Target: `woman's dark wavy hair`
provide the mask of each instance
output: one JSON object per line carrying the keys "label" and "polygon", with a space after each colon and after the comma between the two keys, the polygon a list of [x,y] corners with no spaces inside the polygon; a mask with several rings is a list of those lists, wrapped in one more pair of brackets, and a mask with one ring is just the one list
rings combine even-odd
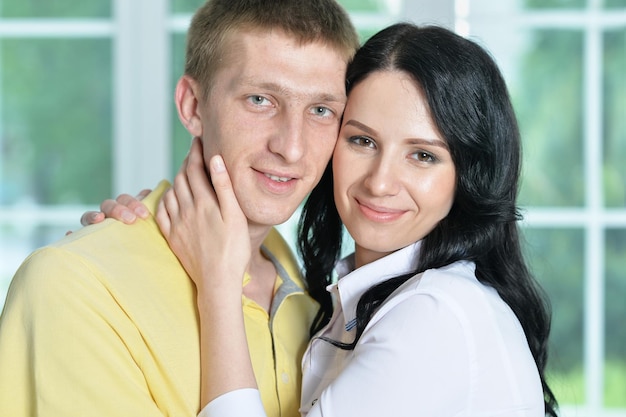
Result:
{"label": "woman's dark wavy hair", "polygon": [[[375,311],[395,289],[415,274],[462,260],[473,261],[476,265],[476,276],[481,282],[494,288],[515,313],[523,328],[541,377],[547,416],[556,416],[557,402],[545,379],[545,373],[551,317],[549,303],[531,274],[522,254],[518,223],[521,218],[516,203],[521,162],[520,134],[505,82],[495,62],[485,50],[475,43],[445,29],[433,26],[419,27],[405,22],[386,28],[369,39],[357,53],[348,68],[346,83],[348,94],[355,85],[375,71],[401,71],[411,76],[424,93],[437,128],[448,144],[457,174],[456,194],[449,214],[422,241],[419,264],[415,271],[383,282],[367,290],[358,303],[356,339],[350,344],[332,343],[344,349],[353,349]],[[325,287],[333,282],[333,269],[341,254],[342,224],[334,204],[332,170],[329,164],[320,182],[305,203],[299,225],[299,249],[304,261],[305,273],[310,293],[320,304],[320,309],[311,329],[312,335],[328,322],[332,313],[331,298]]]}

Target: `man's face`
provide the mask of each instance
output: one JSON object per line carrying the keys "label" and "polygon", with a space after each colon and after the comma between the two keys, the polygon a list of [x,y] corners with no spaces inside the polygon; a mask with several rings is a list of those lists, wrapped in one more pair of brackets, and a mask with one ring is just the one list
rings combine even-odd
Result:
{"label": "man's face", "polygon": [[207,102],[200,105],[205,162],[217,152],[222,155],[231,178],[237,198],[250,223],[267,226],[279,224],[287,220],[319,180],[330,158],[336,141],[341,117],[346,101],[344,82],[346,63],[342,54],[320,42],[302,45],[281,31],[274,31],[270,33],[246,32],[234,34],[222,66],[213,79],[212,88]]}

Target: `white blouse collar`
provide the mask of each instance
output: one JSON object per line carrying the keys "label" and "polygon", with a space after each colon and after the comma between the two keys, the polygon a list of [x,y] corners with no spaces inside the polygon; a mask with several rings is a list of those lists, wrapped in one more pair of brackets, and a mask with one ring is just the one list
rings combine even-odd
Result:
{"label": "white blouse collar", "polygon": [[363,293],[373,286],[386,280],[415,270],[419,256],[419,249],[421,245],[421,240],[402,249],[396,251],[378,260],[354,270],[354,254],[347,256],[338,263],[335,269],[339,278],[338,283],[328,287],[329,291],[338,291],[347,331],[351,328],[351,324],[356,316],[356,307]]}

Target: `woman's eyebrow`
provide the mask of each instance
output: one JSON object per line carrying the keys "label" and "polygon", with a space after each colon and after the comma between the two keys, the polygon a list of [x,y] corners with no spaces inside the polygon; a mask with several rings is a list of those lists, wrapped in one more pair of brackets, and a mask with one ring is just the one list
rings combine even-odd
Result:
{"label": "woman's eyebrow", "polygon": [[425,145],[436,146],[449,150],[448,144],[446,142],[442,140],[437,138],[433,139],[419,138],[411,138],[407,140],[410,144],[420,145]]}
{"label": "woman's eyebrow", "polygon": [[[449,148],[446,142],[438,138],[429,139],[425,138],[408,138],[407,141],[409,144],[418,145],[424,145],[437,146],[449,150]],[[345,124],[346,126],[349,125],[353,126],[375,137],[380,135],[378,131],[362,123],[352,119],[349,119]]]}
{"label": "woman's eyebrow", "polygon": [[373,136],[378,136],[378,132],[376,130],[369,127],[365,125],[364,124],[352,119],[350,119],[344,124],[347,125],[351,125],[359,129],[364,131],[369,134]]}

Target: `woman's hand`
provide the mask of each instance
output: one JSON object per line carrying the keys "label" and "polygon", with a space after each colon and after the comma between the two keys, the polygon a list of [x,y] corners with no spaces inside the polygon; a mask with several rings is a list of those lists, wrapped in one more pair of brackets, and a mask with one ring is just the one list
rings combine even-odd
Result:
{"label": "woman's hand", "polygon": [[135,222],[137,218],[147,219],[150,214],[148,210],[143,204],[141,200],[147,196],[151,191],[150,189],[144,189],[138,195],[134,197],[128,194],[121,194],[115,200],[111,199],[104,200],[100,206],[100,211],[87,211],[81,216],[80,223],[85,226],[102,222],[106,218],[113,218],[127,224],[131,224]]}
{"label": "woman's hand", "polygon": [[210,160],[209,169],[211,180],[206,175],[201,143],[199,139],[194,139],[189,153],[174,180],[174,185],[164,195],[159,205],[156,218],[159,226],[173,251],[196,284],[199,294],[204,293],[205,288],[226,284],[233,284],[231,289],[241,295],[243,275],[250,259],[251,251],[247,220],[240,207],[234,193],[230,179],[221,157],[216,155]]}

